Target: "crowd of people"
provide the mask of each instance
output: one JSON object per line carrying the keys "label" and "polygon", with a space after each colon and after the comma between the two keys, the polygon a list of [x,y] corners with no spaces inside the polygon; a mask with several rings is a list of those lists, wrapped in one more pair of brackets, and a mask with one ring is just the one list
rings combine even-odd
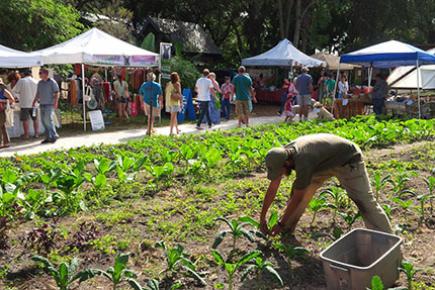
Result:
{"label": "crowd of people", "polygon": [[[20,111],[19,117],[22,123],[24,140],[30,138],[30,125],[33,125],[33,137],[38,138],[40,130],[38,119],[38,112],[45,132],[45,137],[42,143],[54,143],[59,137],[56,131],[56,120],[55,111],[58,107],[60,90],[57,82],[50,77],[47,69],[43,68],[39,71],[40,81],[33,79],[31,69],[21,70],[20,74],[12,73],[8,76],[8,86],[0,81],[0,114],[1,148],[8,147],[10,142],[6,127],[6,107],[19,99]],[[252,80],[245,67],[240,66],[234,78],[230,74],[224,75],[224,81],[221,86],[216,79],[216,74],[207,69],[203,70],[202,75],[196,82],[194,90],[199,113],[196,125],[197,130],[201,130],[204,122],[210,129],[213,125],[212,118],[213,112],[218,114],[223,120],[230,120],[232,113],[232,107],[234,103],[239,126],[249,126],[249,116],[252,111],[253,103],[257,102],[255,88],[264,87],[265,83],[263,75]],[[334,116],[328,110],[326,104],[331,103],[335,92],[336,99],[347,98],[350,92],[349,83],[346,75],[342,73],[337,84],[333,75],[323,70],[315,83],[307,68],[302,67],[298,76],[293,79],[286,78],[283,82],[279,114],[283,116],[285,122],[291,121],[298,115],[300,121],[308,120],[308,111],[312,110],[317,118],[323,120],[333,120]],[[170,135],[180,133],[177,116],[183,109],[182,80],[177,72],[173,72],[164,88],[156,80],[156,75],[151,71],[147,71],[145,77],[146,81],[140,85],[139,92],[141,103],[141,108],[147,117],[148,134],[154,133],[154,119],[161,116],[161,111],[163,107],[170,116],[169,129]],[[130,119],[130,109],[129,104],[132,100],[129,84],[121,74],[114,72],[111,87],[115,110],[118,117],[122,119]],[[376,77],[372,95],[373,109],[376,114],[382,114],[383,110],[385,97],[388,92],[388,86],[383,76],[379,73]],[[104,79],[95,72],[87,82],[91,86],[96,83],[102,83]],[[316,99],[312,99],[315,91]]]}

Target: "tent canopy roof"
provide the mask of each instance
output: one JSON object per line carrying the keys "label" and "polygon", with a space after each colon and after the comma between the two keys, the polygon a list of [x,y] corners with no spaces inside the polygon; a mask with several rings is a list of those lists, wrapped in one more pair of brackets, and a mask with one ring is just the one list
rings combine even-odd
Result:
{"label": "tent canopy roof", "polygon": [[42,66],[42,59],[38,56],[33,55],[28,53],[6,47],[7,46],[0,45],[0,67],[7,68],[20,68],[38,66]]}
{"label": "tent canopy roof", "polygon": [[[311,55],[311,57],[322,61],[325,63],[325,67],[330,70],[337,70],[340,62],[340,57],[336,55],[331,54],[324,52],[318,52],[318,53]],[[341,64],[340,66],[340,70],[352,70],[357,66],[349,64]]]}
{"label": "tent canopy roof", "polygon": [[[404,89],[413,89],[417,88],[417,71],[415,66],[403,66],[401,67],[397,67],[389,76],[387,80],[388,84],[393,88]],[[435,89],[435,65],[424,65],[420,67],[421,75],[419,87],[423,89]],[[435,55],[435,48],[426,51],[430,54]]]}
{"label": "tent canopy roof", "polygon": [[278,43],[275,47],[259,55],[253,57],[242,59],[242,65],[251,66],[284,66],[301,65],[309,67],[313,67],[320,66],[324,64],[324,62],[310,57],[297,49],[288,39],[284,39]]}
{"label": "tent canopy roof", "polygon": [[435,63],[435,56],[428,53],[414,46],[394,40],[391,40],[349,53],[341,56],[340,61],[342,63],[352,63],[380,68],[388,68],[409,65],[414,65],[418,59],[420,64],[428,64]]}
{"label": "tent canopy roof", "polygon": [[93,28],[88,31],[60,44],[41,50],[33,52],[32,54],[41,56],[45,64],[71,64],[80,63],[94,65],[109,65],[132,66],[141,66],[156,65],[158,58],[158,54],[142,49],[112,36],[96,28]]}

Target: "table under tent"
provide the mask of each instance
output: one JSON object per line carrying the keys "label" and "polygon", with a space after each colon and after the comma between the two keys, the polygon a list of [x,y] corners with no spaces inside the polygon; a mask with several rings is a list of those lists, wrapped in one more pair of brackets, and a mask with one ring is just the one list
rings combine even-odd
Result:
{"label": "table under tent", "polygon": [[[412,100],[412,104],[409,104],[410,108],[411,117],[422,117],[421,81],[421,65],[435,64],[435,55],[408,44],[399,41],[391,40],[349,53],[345,54],[340,57],[340,63],[356,64],[367,68],[369,72],[368,85],[370,87],[373,71],[373,69],[385,69],[394,68],[402,66],[416,66],[416,84],[417,94]],[[348,100],[349,104],[360,102],[361,98],[365,102],[370,101],[370,94],[366,91],[362,90],[355,94]],[[338,104],[344,100],[336,100],[334,108],[334,111],[337,111],[340,104]],[[340,66],[337,70],[337,83],[340,70]]]}
{"label": "table under tent", "polygon": [[[38,67],[42,65],[42,58],[22,51],[17,50],[1,45],[0,46],[0,67],[3,68],[13,69],[22,68]],[[20,119],[20,95],[13,95],[17,100],[16,104],[13,106],[14,112],[14,122],[13,127],[7,128],[9,136],[13,138],[21,136],[24,133]],[[41,122],[40,118],[38,113],[38,120],[41,133],[43,133],[44,129]],[[29,126],[29,133],[33,135],[33,126]]]}
{"label": "table under tent", "polygon": [[[388,78],[387,82],[390,88],[396,90],[396,95],[386,102],[385,106],[388,113],[399,116],[404,116],[412,114],[412,106],[407,105],[412,103],[412,98],[417,89],[417,70],[415,66],[403,66],[394,69]],[[421,107],[421,112],[422,118],[435,118],[435,65],[422,65],[420,68],[420,77],[418,86],[424,91],[421,95],[422,104]],[[435,48],[426,51],[431,54],[435,54]]]}
{"label": "table under tent", "polygon": [[[278,67],[290,70],[295,66],[318,67],[325,65],[323,61],[311,57],[298,50],[288,39],[284,39],[277,44],[276,46],[265,52],[259,55],[248,58],[242,59],[242,65],[254,67]],[[271,88],[257,89],[256,92],[256,97],[258,101],[269,103],[280,103],[280,98],[283,93],[282,88],[270,87]]]}
{"label": "table under tent", "polygon": [[135,67],[139,68],[152,67],[157,67],[159,63],[159,58],[158,54],[142,49],[112,36],[96,28],[92,28],[86,32],[60,44],[48,48],[33,52],[33,55],[41,57],[44,64],[81,64],[81,91],[83,96],[82,101],[83,127],[86,132],[86,103],[90,102],[91,98],[86,92],[91,91],[86,87],[85,80],[85,65],[101,67]]}

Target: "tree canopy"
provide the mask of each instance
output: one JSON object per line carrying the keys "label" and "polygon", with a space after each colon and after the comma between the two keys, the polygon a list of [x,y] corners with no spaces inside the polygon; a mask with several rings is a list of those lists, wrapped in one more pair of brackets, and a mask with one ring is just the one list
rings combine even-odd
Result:
{"label": "tree canopy", "polygon": [[[96,25],[113,32],[119,37],[132,41],[131,37],[118,34],[129,33],[132,28],[140,26],[146,16],[167,18],[198,23],[207,30],[220,48],[224,55],[224,59],[227,64],[236,64],[244,57],[258,53],[270,48],[283,38],[287,38],[306,53],[312,53],[316,49],[345,52],[386,40],[395,39],[416,44],[435,45],[435,1],[431,0],[307,0],[224,0],[219,1],[179,0],[175,3],[171,0],[40,0],[2,0],[0,4],[3,16],[0,26],[0,43],[16,48],[28,50],[40,48],[66,39],[78,33],[84,27],[79,24],[80,15],[84,13],[102,14],[114,18],[125,17],[128,28],[108,27],[107,23],[101,22]],[[141,45],[144,39],[137,39],[135,43]]]}
{"label": "tree canopy", "polygon": [[80,33],[84,26],[79,22],[80,14],[74,7],[60,3],[54,0],[2,0],[0,3],[0,10],[2,13],[2,18],[0,22],[0,43],[13,48],[27,51],[44,48],[66,40]]}

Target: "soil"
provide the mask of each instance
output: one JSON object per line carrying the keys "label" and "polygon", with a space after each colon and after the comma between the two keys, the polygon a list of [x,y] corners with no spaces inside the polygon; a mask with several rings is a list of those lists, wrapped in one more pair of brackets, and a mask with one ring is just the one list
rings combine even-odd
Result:
{"label": "soil", "polygon": [[[175,212],[168,221],[168,225],[178,222],[183,218],[183,211],[176,211],[172,202],[174,198],[188,198],[192,191],[179,184],[150,197],[123,201],[109,205],[97,211],[80,213],[76,216],[25,222],[14,224],[8,232],[10,248],[0,255],[0,268],[8,268],[0,284],[0,289],[32,289],[37,290],[56,289],[52,279],[36,268],[30,257],[38,252],[44,256],[44,250],[38,249],[37,244],[25,243],[31,231],[45,223],[53,224],[50,229],[57,232],[50,250],[51,257],[76,256],[80,258],[82,265],[106,269],[113,263],[114,253],[106,253],[94,246],[87,246],[73,253],[68,250],[68,246],[76,237],[79,225],[84,222],[95,225],[96,229],[92,231],[95,237],[114,236],[114,243],[128,236],[131,241],[123,251],[133,253],[128,267],[140,274],[138,280],[143,286],[148,277],[156,277],[164,266],[163,252],[154,248],[154,243],[166,237],[160,232],[150,232],[149,227],[152,220],[148,210],[152,205],[160,205],[154,209],[154,215],[159,215],[161,209]],[[237,251],[231,254],[237,256],[257,248],[262,250],[266,258],[274,264],[275,268],[282,278],[285,286],[281,287],[271,275],[264,273],[259,280],[255,275],[240,283],[240,274],[236,274],[234,289],[309,289],[314,290],[327,289],[322,264],[319,253],[334,241],[333,235],[332,210],[318,212],[314,226],[310,225],[312,213],[306,212],[299,223],[294,235],[278,238],[274,241],[304,247],[308,250],[309,254],[289,260],[262,240],[252,243],[242,239],[237,241]],[[418,217],[417,213],[395,208],[392,212],[392,222],[399,234],[403,239],[402,252],[405,259],[410,260],[419,271],[414,279],[423,286],[416,289],[435,289],[435,215],[427,216],[425,224],[418,226]],[[198,267],[206,272],[208,286],[202,288],[190,278],[180,278],[185,285],[183,289],[222,289],[222,284],[226,285],[226,274],[214,264],[210,251],[211,245],[217,232],[226,229],[225,223],[216,223],[213,227],[198,229],[194,239],[181,239],[182,232],[178,233],[182,244],[190,253],[194,259],[199,259]],[[393,146],[389,148],[365,152],[368,162],[379,165],[392,159],[405,162],[414,160],[416,152],[435,146],[435,142],[426,141],[412,144]],[[237,189],[231,198],[246,202],[257,199],[267,184],[264,173],[256,173],[248,177],[242,178],[233,182],[240,184],[241,190]],[[418,173],[411,177],[409,184],[417,191],[424,191],[424,184],[420,179],[430,175],[435,163],[434,156],[427,156],[426,167],[414,170]],[[82,284],[73,289],[87,290],[96,289],[112,289],[105,278],[98,278]],[[222,201],[230,197],[225,184],[210,184],[220,194],[210,197],[210,202]],[[116,210],[131,213],[123,219],[111,223],[102,221],[96,216],[107,213],[110,218]],[[226,257],[233,247],[228,236],[219,247],[219,251]],[[406,286],[406,278],[402,273],[396,286]],[[381,196],[381,204],[393,204],[386,194]],[[338,216],[336,225],[345,230],[347,226]],[[351,228],[365,227],[359,219]],[[242,215],[235,210],[228,218],[235,218]],[[204,211],[208,210],[208,205],[194,205]],[[252,184],[258,188],[244,188],[244,184]],[[255,210],[257,219],[259,210]],[[244,200],[249,193],[248,201]]]}

